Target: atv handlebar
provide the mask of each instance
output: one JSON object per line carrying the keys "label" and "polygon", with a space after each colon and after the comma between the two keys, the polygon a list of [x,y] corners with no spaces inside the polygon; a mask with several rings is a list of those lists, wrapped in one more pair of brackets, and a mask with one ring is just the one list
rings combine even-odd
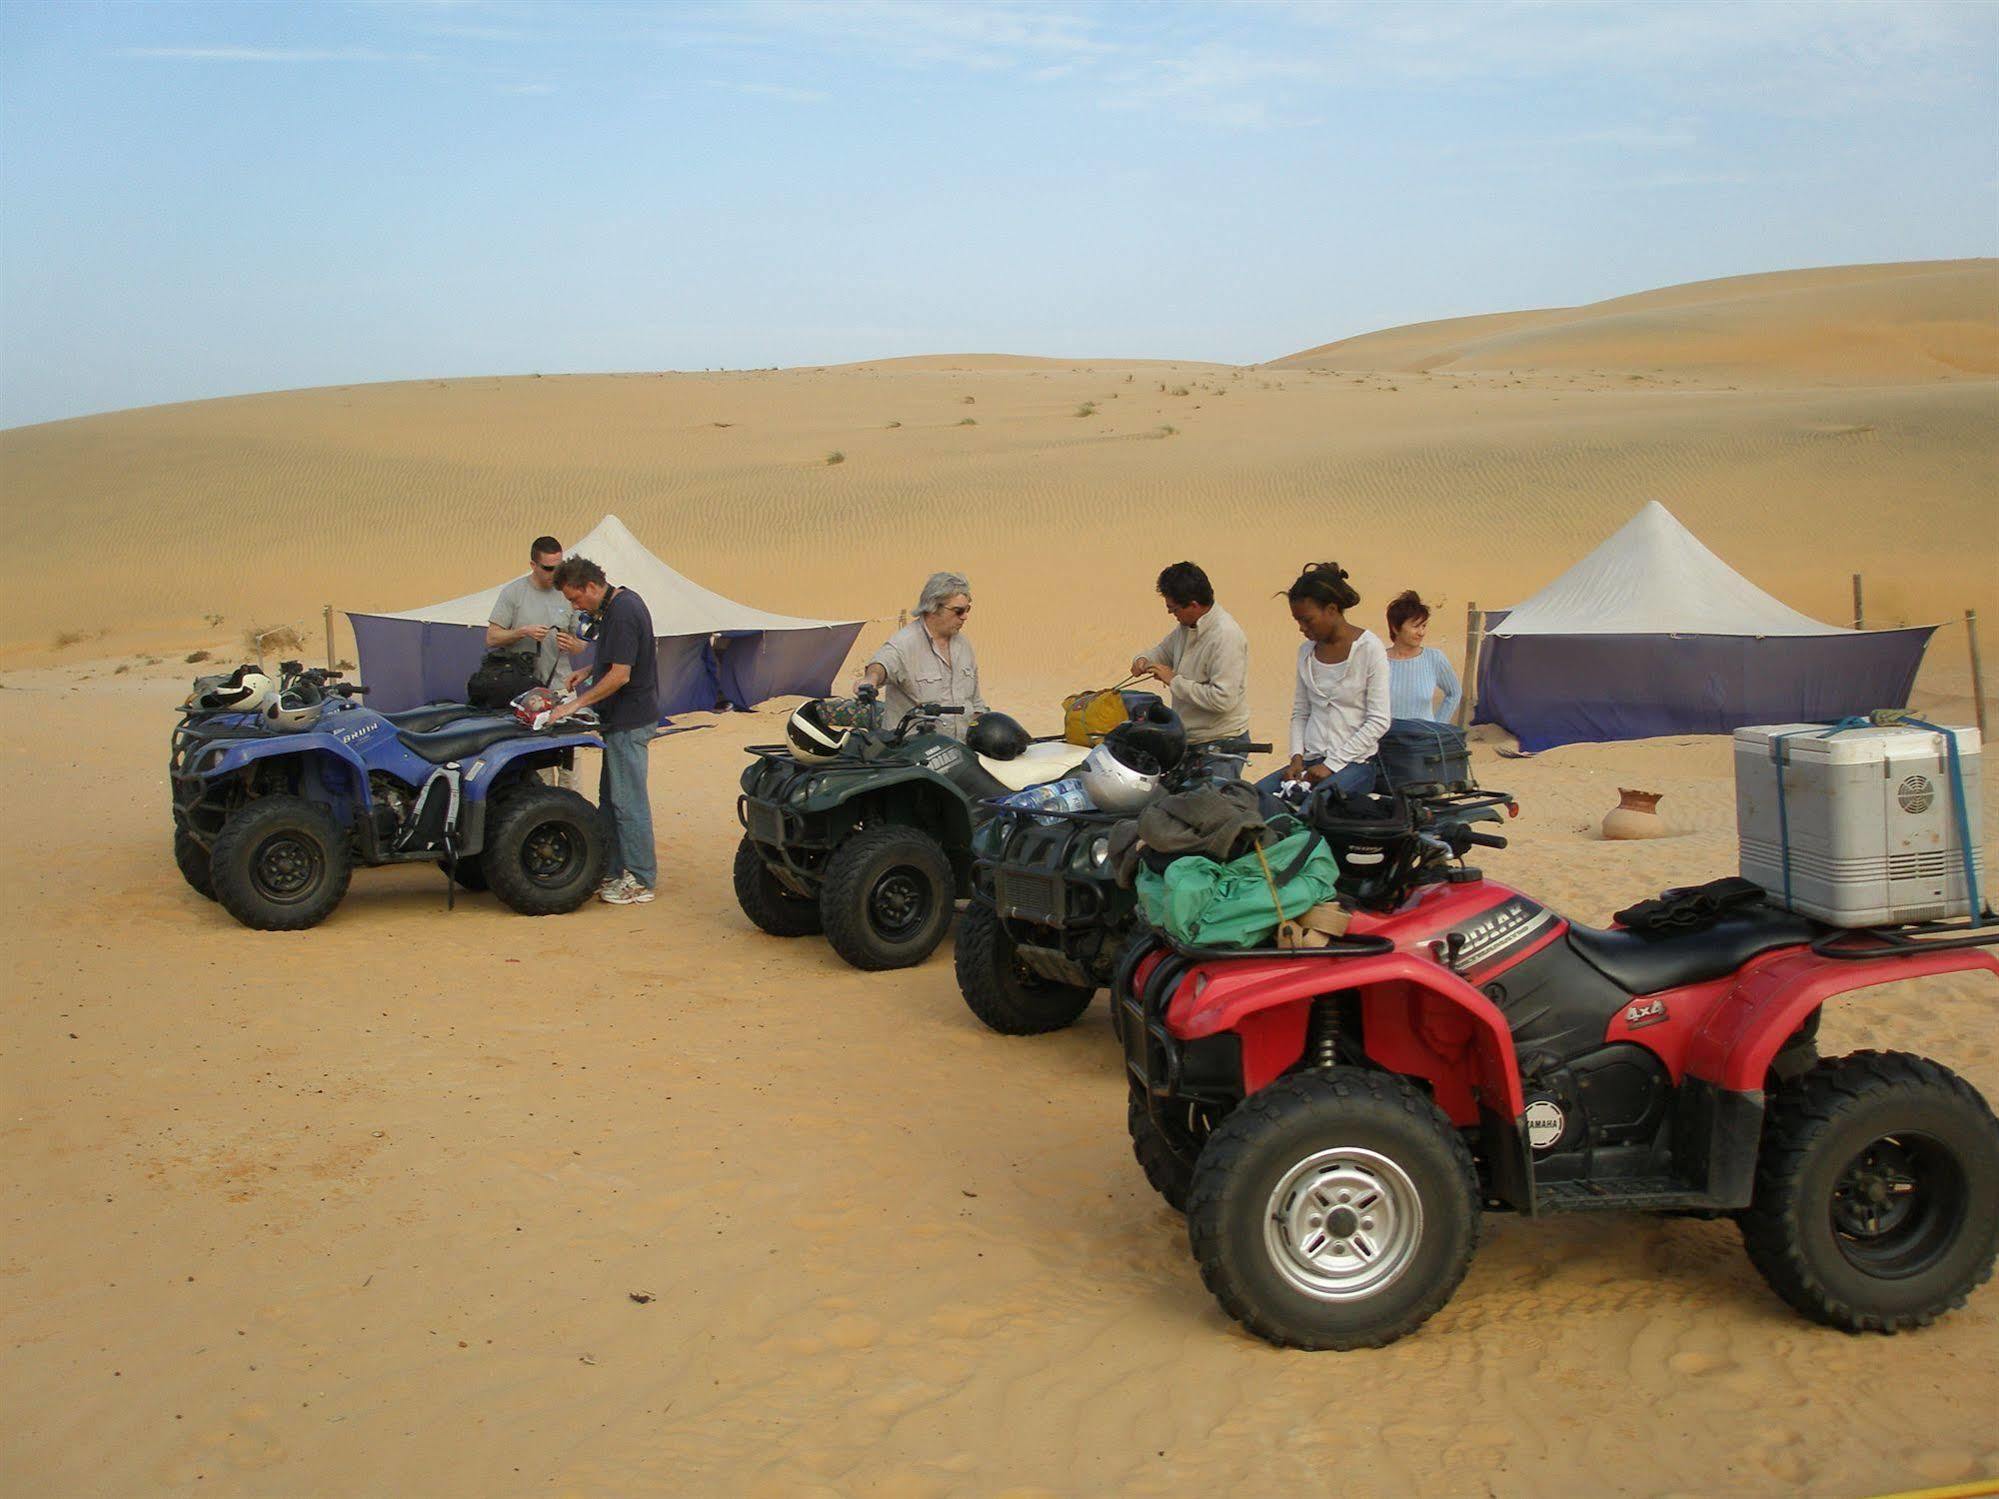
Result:
{"label": "atv handlebar", "polygon": [[1455,836],[1467,845],[1475,845],[1504,850],[1508,845],[1508,839],[1504,836],[1480,832],[1460,825]]}

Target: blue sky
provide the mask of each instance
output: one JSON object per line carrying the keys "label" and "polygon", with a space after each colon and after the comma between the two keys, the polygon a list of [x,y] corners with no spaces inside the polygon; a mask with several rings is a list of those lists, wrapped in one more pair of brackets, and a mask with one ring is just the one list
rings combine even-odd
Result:
{"label": "blue sky", "polygon": [[14,3],[0,5],[0,427],[141,404],[318,384],[462,374],[791,365],[954,350],[1250,361],[1403,321],[1584,301],[1705,277],[1802,266],[1999,253],[1999,5],[1989,4],[1048,4],[761,0],[743,5],[544,5],[504,0],[367,0],[313,5]]}

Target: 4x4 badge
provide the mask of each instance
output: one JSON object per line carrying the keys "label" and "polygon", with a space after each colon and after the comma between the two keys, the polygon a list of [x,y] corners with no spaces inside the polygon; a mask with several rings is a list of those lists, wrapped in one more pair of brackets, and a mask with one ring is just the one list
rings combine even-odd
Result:
{"label": "4x4 badge", "polygon": [[1635,1003],[1627,1007],[1623,1015],[1627,1029],[1636,1029],[1665,1021],[1668,1017],[1667,1008],[1663,999],[1654,999],[1648,1002]]}

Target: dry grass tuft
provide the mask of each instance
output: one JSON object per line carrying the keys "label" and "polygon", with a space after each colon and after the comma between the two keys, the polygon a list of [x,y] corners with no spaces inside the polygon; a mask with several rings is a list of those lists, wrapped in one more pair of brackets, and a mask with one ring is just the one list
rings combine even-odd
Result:
{"label": "dry grass tuft", "polygon": [[287,624],[273,627],[260,628],[252,627],[245,630],[244,641],[246,648],[259,656],[269,653],[298,650],[304,645],[304,636],[295,628]]}
{"label": "dry grass tuft", "polygon": [[837,450],[827,454],[824,461],[826,465],[830,466],[840,464],[845,461],[845,453]]}
{"label": "dry grass tuft", "polygon": [[208,661],[212,657],[207,649],[198,649],[189,653],[184,657],[184,661],[190,664]]}
{"label": "dry grass tuft", "polygon": [[962,427],[979,425],[976,420],[968,417],[961,420],[957,425]]}

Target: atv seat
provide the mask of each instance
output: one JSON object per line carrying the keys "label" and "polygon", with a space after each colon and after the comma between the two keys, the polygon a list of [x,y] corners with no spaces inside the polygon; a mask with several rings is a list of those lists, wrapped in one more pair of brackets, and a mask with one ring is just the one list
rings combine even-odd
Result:
{"label": "atv seat", "polygon": [[468,719],[491,719],[496,716],[497,710],[483,709],[464,703],[434,703],[382,715],[392,724],[401,729],[416,733],[428,732],[458,721]]}
{"label": "atv seat", "polygon": [[1033,743],[1017,757],[1003,760],[977,756],[979,766],[1007,792],[1015,792],[1064,777],[1072,773],[1090,753],[1090,748],[1059,741]]}
{"label": "atv seat", "polygon": [[530,731],[516,720],[509,718],[504,720],[487,719],[469,726],[428,733],[398,731],[397,738],[401,744],[423,759],[433,764],[441,764],[465,758],[505,739],[529,735]]}
{"label": "atv seat", "polygon": [[1722,919],[1700,931],[1654,936],[1624,929],[1597,929],[1571,924],[1567,937],[1573,949],[1588,963],[1630,995],[1643,995],[1723,977],[1759,954],[1777,948],[1808,943],[1823,934],[1825,927],[1807,918],[1766,906]]}

